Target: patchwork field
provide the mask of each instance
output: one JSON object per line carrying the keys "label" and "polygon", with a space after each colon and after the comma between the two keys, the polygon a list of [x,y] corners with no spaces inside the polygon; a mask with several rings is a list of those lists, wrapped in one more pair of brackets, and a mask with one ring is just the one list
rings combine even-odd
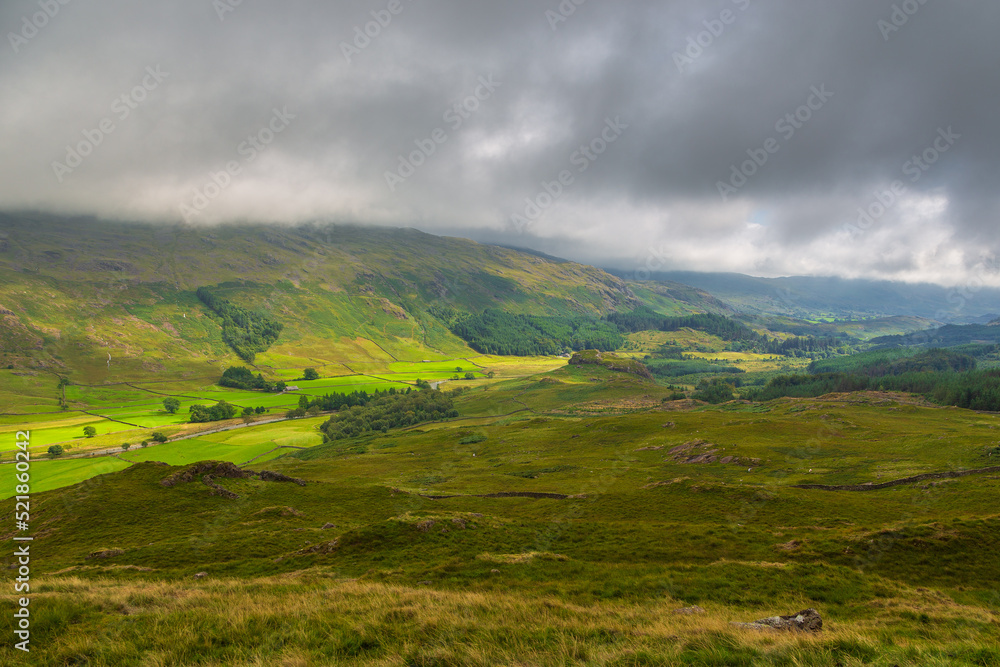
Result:
{"label": "patchwork field", "polygon": [[[280,395],[221,387],[206,379],[142,380],[106,385],[70,385],[64,388],[69,410],[43,411],[45,404],[18,413],[13,399],[6,414],[0,414],[0,438],[8,434],[0,448],[0,461],[13,459],[13,432],[30,427],[33,454],[42,456],[50,445],[57,444],[70,447],[69,454],[116,448],[125,443],[137,445],[159,429],[171,437],[187,431],[188,409],[195,404],[210,405],[222,399],[240,408],[261,406],[267,409],[265,416],[278,415],[297,407],[300,395],[315,396],[339,393],[384,391],[392,387],[402,391],[413,387],[418,379],[434,382],[447,381],[457,375],[464,379],[466,372],[472,372],[478,380],[491,370],[499,377],[514,377],[555,368],[566,363],[562,358],[527,358],[476,357],[423,362],[363,362],[350,365],[362,370],[344,370],[350,374],[331,376],[309,381],[299,379],[303,369],[287,374],[289,383],[299,388]],[[8,385],[0,381],[0,393],[7,399],[28,386],[41,394],[47,387],[56,396],[60,391],[55,380],[38,375],[33,382]],[[180,400],[180,408],[176,414],[167,413],[162,402],[168,396]],[[91,438],[84,437],[83,428],[93,426],[98,434]]]}

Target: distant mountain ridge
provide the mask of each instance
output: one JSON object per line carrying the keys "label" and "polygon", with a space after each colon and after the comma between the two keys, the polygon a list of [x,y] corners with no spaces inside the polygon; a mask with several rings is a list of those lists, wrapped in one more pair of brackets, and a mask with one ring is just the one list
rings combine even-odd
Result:
{"label": "distant mountain ridge", "polygon": [[[834,317],[838,319],[853,319],[894,316],[904,316],[959,323],[985,323],[1000,314],[1000,288],[984,288],[973,290],[952,289],[932,284],[916,284],[831,277],[797,277],[763,278],[734,273],[704,273],[685,271],[654,272],[650,277],[652,281],[669,281],[689,285],[707,291],[739,312],[755,314],[760,313],[786,315],[803,319]],[[627,278],[628,273],[608,268],[609,273]]]}

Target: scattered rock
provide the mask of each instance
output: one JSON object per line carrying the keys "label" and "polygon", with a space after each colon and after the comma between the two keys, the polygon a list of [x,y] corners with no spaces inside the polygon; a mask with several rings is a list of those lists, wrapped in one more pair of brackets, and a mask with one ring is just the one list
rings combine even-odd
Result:
{"label": "scattered rock", "polygon": [[207,474],[202,476],[202,481],[204,484],[212,489],[211,494],[235,500],[239,498],[238,494],[228,490],[215,483],[214,483],[212,475]]}
{"label": "scattered rock", "polygon": [[775,545],[775,549],[776,548],[783,551],[794,551],[800,548],[802,544],[802,541],[792,539],[790,542]]}
{"label": "scattered rock", "polygon": [[196,579],[200,579],[204,578],[208,576],[206,572],[199,572],[194,575],[195,580]]}
{"label": "scattered rock", "polygon": [[300,486],[306,486],[307,482],[301,479],[293,478],[277,472],[264,470],[259,473],[259,480],[267,482],[287,482],[294,483]]}
{"label": "scattered rock", "polygon": [[500,573],[500,571],[501,570],[493,568],[495,569],[491,569],[491,573]]}
{"label": "scattered rock", "polygon": [[339,547],[339,538],[334,539],[334,540],[307,547],[295,552],[295,555],[326,554],[332,553],[334,551]]}
{"label": "scattered rock", "polygon": [[104,559],[122,555],[126,552],[121,549],[107,549],[93,552],[86,557],[88,559]]}
{"label": "scattered rock", "polygon": [[776,616],[758,620],[750,623],[731,623],[735,626],[750,629],[765,630],[769,629],[782,630],[791,630],[807,632],[820,632],[823,626],[822,619],[816,610],[810,608],[788,616]]}
{"label": "scattered rock", "polygon": [[662,425],[662,428],[674,428],[676,423],[672,421],[668,421]]}
{"label": "scattered rock", "polygon": [[430,518],[426,520],[422,521],[416,525],[417,529],[422,532],[427,533],[434,526],[436,522]]}
{"label": "scattered rock", "polygon": [[329,522],[324,524],[321,528],[323,530],[335,528],[337,527],[336,524],[330,523]]}
{"label": "scattered rock", "polygon": [[699,606],[694,606],[690,607],[685,607],[673,610],[673,614],[686,615],[702,614],[706,611]]}
{"label": "scattered rock", "polygon": [[713,452],[690,457],[680,463],[687,464],[704,464],[713,463],[719,459],[715,456]]}

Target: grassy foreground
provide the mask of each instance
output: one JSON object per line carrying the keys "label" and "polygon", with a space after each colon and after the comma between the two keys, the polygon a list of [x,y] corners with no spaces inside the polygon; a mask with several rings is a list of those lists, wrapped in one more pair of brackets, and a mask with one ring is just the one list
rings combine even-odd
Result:
{"label": "grassy foreground", "polygon": [[41,584],[38,646],[30,664],[280,666],[341,665],[401,666],[422,665],[617,665],[894,665],[996,664],[997,651],[982,642],[976,626],[989,625],[989,615],[910,590],[885,600],[887,608],[858,623],[835,623],[819,636],[735,629],[729,622],[747,618],[736,609],[710,605],[704,614],[677,614],[683,603],[667,596],[642,604],[611,602],[582,605],[547,596],[445,591],[339,579],[315,573],[247,581],[215,580],[204,583],[151,583],[110,578],[58,577]]}
{"label": "grassy foreground", "polygon": [[[857,394],[756,404],[735,402],[711,408],[669,399],[666,387],[597,365],[569,366],[536,376],[470,384],[455,396],[460,418],[320,445],[306,420],[215,434],[203,446],[257,449],[273,442],[306,443],[306,448],[246,468],[272,470],[306,481],[305,486],[253,478],[212,480],[239,497],[215,496],[199,475],[171,487],[160,483],[185,469],[180,458],[157,463],[156,447],[129,453],[136,465],[32,496],[32,654],[0,646],[0,665],[478,665],[823,665],[1000,665],[1000,511],[1000,474],[991,473],[855,493],[795,488],[801,484],[856,484],[924,473],[991,467],[999,416],[933,407],[903,395]],[[811,635],[746,630],[730,624],[812,607],[824,616],[824,632]],[[13,617],[0,614],[0,632],[12,637]],[[13,500],[4,500],[0,512],[12,527]],[[9,609],[17,597],[9,589],[0,594]]]}

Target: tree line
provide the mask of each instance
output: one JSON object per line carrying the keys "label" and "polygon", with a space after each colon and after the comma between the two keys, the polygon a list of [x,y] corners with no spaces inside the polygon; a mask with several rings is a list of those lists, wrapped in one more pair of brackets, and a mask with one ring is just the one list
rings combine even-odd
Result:
{"label": "tree line", "polygon": [[240,358],[252,363],[257,353],[265,351],[276,342],[283,327],[282,323],[262,313],[252,311],[213,294],[203,286],[196,290],[197,297],[211,310],[222,318],[222,338]]}
{"label": "tree line", "polygon": [[254,375],[250,369],[240,366],[234,366],[226,369],[218,383],[221,386],[246,390],[260,390],[270,392],[279,393],[285,390],[287,386],[283,381],[270,382],[266,380],[261,373]]}
{"label": "tree line", "polygon": [[453,333],[463,339],[472,349],[484,354],[519,356],[552,355],[588,349],[612,351],[624,346],[625,340],[617,327],[608,322],[588,317],[565,317],[512,314],[496,309],[487,309],[478,314],[459,313],[450,308],[431,310],[437,316],[445,321]]}
{"label": "tree line", "polygon": [[783,397],[814,397],[829,393],[844,393],[869,390],[903,392],[921,395],[937,404],[984,411],[1000,411],[1000,369],[976,370],[975,360],[966,355],[947,350],[932,349],[908,358],[898,359],[887,363],[875,356],[869,365],[856,367],[850,372],[823,372],[806,375],[787,375],[774,378],[764,387],[752,389],[743,397],[757,401],[765,401]]}
{"label": "tree line", "polygon": [[389,393],[395,390],[390,390],[362,405],[356,405],[347,409],[343,409],[319,427],[324,436],[324,442],[357,436],[373,432],[386,432],[391,428],[401,427],[459,416],[451,397],[441,392],[426,390]]}
{"label": "tree line", "polygon": [[367,405],[372,401],[385,397],[411,393],[413,389],[408,387],[404,392],[392,387],[386,390],[376,390],[370,394],[363,390],[340,394],[326,394],[322,396],[311,397],[304,395],[300,395],[298,407],[288,412],[287,417],[302,417],[308,414],[317,414],[323,411],[336,411],[345,408],[362,407]]}

